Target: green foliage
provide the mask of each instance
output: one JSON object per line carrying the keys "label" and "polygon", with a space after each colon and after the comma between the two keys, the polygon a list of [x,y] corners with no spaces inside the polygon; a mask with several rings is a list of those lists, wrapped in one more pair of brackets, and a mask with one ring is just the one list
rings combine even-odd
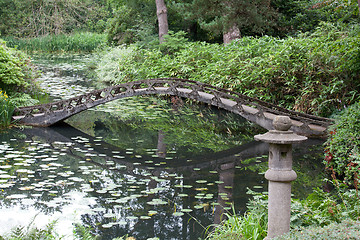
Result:
{"label": "green foliage", "polygon": [[296,231],[292,231],[289,233],[279,237],[273,239],[275,240],[305,240],[310,239],[308,240],[317,239],[337,240],[350,239],[360,239],[360,221],[349,221],[347,220],[340,223],[333,223],[325,227],[312,227],[300,229]]}
{"label": "green foliage", "polygon": [[66,0],[48,1],[26,0],[0,0],[0,17],[2,20],[0,24],[0,33],[3,35],[9,35],[19,37],[37,37],[52,34],[64,34],[79,30],[88,31],[104,32],[107,20],[111,15],[111,9],[109,9],[105,0]]}
{"label": "green foliage", "polygon": [[87,240],[94,240],[98,238],[92,233],[92,229],[81,224],[75,224],[73,232],[76,239]]}
{"label": "green foliage", "polygon": [[291,207],[292,208],[291,219],[291,227],[295,229],[300,227],[315,226],[323,227],[335,222],[339,223],[345,220],[354,220],[356,221],[360,219],[360,205],[358,193],[356,190],[343,188],[338,188],[332,194],[316,188],[307,198],[303,200],[293,199]]}
{"label": "green foliage", "polygon": [[[330,229],[330,227],[337,226],[341,228],[347,224],[347,222],[359,221],[360,217],[360,200],[356,189],[337,188],[332,194],[316,188],[306,199],[302,200],[296,199],[292,199],[291,210],[291,233],[277,239],[314,239],[306,236],[315,232],[321,232],[325,229]],[[243,216],[231,216],[231,220],[226,222],[222,225],[217,226],[213,233],[219,234],[223,234],[224,238],[216,238],[217,235],[209,235],[208,239],[232,239],[230,233],[234,236],[244,236],[244,230],[251,233],[258,232],[263,236],[267,234],[265,232],[267,220],[267,206],[268,204],[267,195],[250,191],[247,193],[253,196],[249,201],[248,206],[248,212]],[[358,233],[359,229],[352,229],[346,232],[351,236]],[[253,216],[254,218],[248,226],[246,216]],[[336,232],[328,232],[329,236],[334,236],[339,237]],[[256,239],[247,234],[248,237],[243,239]],[[302,234],[304,234],[304,238],[301,238]],[[324,239],[333,239],[331,238],[321,238]],[[330,226],[325,228],[320,227]],[[352,239],[359,239],[357,238],[349,238]]]}
{"label": "green foliage", "polygon": [[115,1],[110,1],[113,8],[114,14],[113,18],[109,19],[107,32],[108,34],[108,42],[115,45],[128,44],[137,42],[141,41],[143,44],[147,44],[157,38],[156,19],[156,8],[155,1],[151,0],[139,1],[141,0],[113,0]]}
{"label": "green foliage", "polygon": [[333,174],[333,178],[338,178],[348,185],[357,188],[360,174],[360,153],[359,149],[360,143],[360,102],[358,102],[349,107],[336,116],[336,123],[330,127],[330,135],[325,145],[326,152],[325,161],[326,166]]}
{"label": "green foliage", "polygon": [[300,32],[312,32],[323,22],[333,23],[344,22],[346,23],[351,22],[359,22],[360,18],[359,17],[357,5],[357,0],[310,0],[299,0],[295,1],[291,0],[275,0],[271,2],[273,6],[279,13],[279,18],[276,26],[273,31],[268,33],[269,34],[283,37],[290,34],[294,35]]}
{"label": "green foliage", "polygon": [[60,236],[56,233],[54,229],[56,222],[52,222],[46,225],[45,228],[39,228],[41,229],[32,226],[33,222],[32,222],[27,226],[19,226],[13,229],[9,234],[2,236],[0,236],[0,239],[9,240],[39,240],[37,239],[46,240],[55,240],[62,239],[62,236]]}
{"label": "green foliage", "polygon": [[6,37],[5,39],[7,42],[8,46],[15,47],[20,50],[28,52],[47,52],[51,53],[56,52],[91,52],[106,45],[106,34],[101,34],[86,32],[82,32],[69,35],[62,34],[56,35],[49,35],[36,38],[22,38]]}
{"label": "green foliage", "polygon": [[173,31],[169,31],[167,35],[164,36],[164,42],[159,46],[161,51],[166,54],[173,54],[180,51],[181,49],[185,49],[186,46],[188,42],[188,39],[186,38],[186,34],[184,31],[180,31],[175,33]]}
{"label": "green foliage", "polygon": [[261,34],[273,24],[276,17],[276,12],[270,5],[270,1],[258,0],[252,1],[242,0],[226,1],[204,0],[195,0],[191,1],[179,1],[175,5],[182,13],[187,20],[194,20],[204,29],[211,32],[214,35],[221,35],[229,31],[233,26],[237,26],[242,33],[246,33],[245,35]]}
{"label": "green foliage", "polygon": [[1,88],[0,91],[0,129],[3,128],[5,128],[9,126],[11,122],[11,118],[15,107],[13,103],[11,102],[6,93],[1,91]]}
{"label": "green foliage", "polygon": [[35,104],[39,101],[34,100],[41,95],[41,91],[39,87],[35,84],[34,79],[38,76],[38,72],[28,56],[22,52],[13,48],[7,47],[4,41],[0,39],[0,90],[7,93],[11,99],[11,103],[19,106],[22,105]]}
{"label": "green foliage", "polygon": [[100,63],[97,71],[99,78],[114,84],[141,79],[165,77],[175,77],[196,80],[243,93],[287,108],[319,115],[329,116],[332,112],[352,103],[359,98],[360,46],[360,31],[358,26],[354,26],[352,30],[345,30],[340,26],[325,24],[312,34],[304,34],[296,38],[279,39],[267,36],[259,38],[245,37],[225,46],[200,42],[185,42],[180,49],[176,41],[169,42],[173,55],[163,54],[159,49],[144,49],[137,46],[121,46],[107,52]]}
{"label": "green foliage", "polygon": [[259,239],[264,239],[266,236],[267,223],[267,219],[266,212],[255,211],[253,209],[242,216],[236,216],[235,214],[231,214],[225,213],[226,219],[221,224],[216,226],[212,232],[205,238],[211,240],[242,239],[255,240]]}

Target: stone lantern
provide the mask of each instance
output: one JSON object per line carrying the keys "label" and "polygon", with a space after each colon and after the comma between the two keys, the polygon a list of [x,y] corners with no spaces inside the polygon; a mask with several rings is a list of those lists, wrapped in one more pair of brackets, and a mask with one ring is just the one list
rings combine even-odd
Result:
{"label": "stone lantern", "polygon": [[294,170],[292,170],[292,144],[299,143],[306,140],[308,137],[300,136],[289,130],[292,124],[290,118],[286,116],[276,116],[273,121],[273,126],[275,130],[271,130],[264,134],[254,136],[255,140],[261,141],[269,143],[269,168],[265,174],[265,178],[269,181],[268,196],[269,203],[268,204],[268,234],[266,240],[284,234],[290,230],[291,191],[291,182],[295,180],[297,176]]}

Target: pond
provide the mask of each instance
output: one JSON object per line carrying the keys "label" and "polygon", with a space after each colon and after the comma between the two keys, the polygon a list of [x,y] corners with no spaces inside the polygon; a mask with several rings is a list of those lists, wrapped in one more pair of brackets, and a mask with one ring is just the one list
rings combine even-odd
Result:
{"label": "pond", "polygon": [[[31,221],[39,228],[56,219],[56,227],[66,239],[73,239],[74,223],[89,227],[102,239],[110,239],[127,235],[139,239],[203,239],[207,226],[221,221],[224,212],[244,213],[249,196],[247,191],[267,192],[267,183],[263,175],[267,168],[267,145],[253,140],[253,135],[264,131],[236,115],[205,105],[179,98],[164,96],[150,96],[117,100],[76,115],[59,125],[47,128],[34,128],[12,129],[0,133],[0,187],[1,191],[0,222],[0,236],[17,225],[27,226]],[[100,86],[92,84],[97,81],[87,67],[91,57],[78,55],[70,58],[61,56],[51,57],[36,56],[36,61],[44,73],[39,80],[52,99],[61,99],[83,93]],[[295,168],[299,177],[293,184],[294,197],[303,197],[315,186],[320,185],[322,165],[321,141],[311,140],[294,148]]]}

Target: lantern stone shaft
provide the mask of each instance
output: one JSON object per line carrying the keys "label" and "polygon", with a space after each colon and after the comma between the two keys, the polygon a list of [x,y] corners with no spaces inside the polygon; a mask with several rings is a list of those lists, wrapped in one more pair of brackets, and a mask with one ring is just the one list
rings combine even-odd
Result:
{"label": "lantern stone shaft", "polygon": [[290,230],[291,190],[291,182],[295,180],[297,176],[294,170],[292,170],[292,144],[301,142],[307,139],[306,137],[297,135],[290,131],[291,121],[289,117],[285,116],[276,116],[273,121],[273,125],[275,130],[271,130],[264,134],[254,136],[255,140],[257,140],[269,143],[269,168],[265,174],[265,178],[269,181],[268,197],[269,201],[268,206],[268,234],[266,239],[270,239],[283,234]]}

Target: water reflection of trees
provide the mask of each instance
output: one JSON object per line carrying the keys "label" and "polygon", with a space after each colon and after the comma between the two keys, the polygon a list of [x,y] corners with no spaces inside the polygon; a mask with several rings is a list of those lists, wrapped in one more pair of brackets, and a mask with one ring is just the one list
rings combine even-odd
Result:
{"label": "water reflection of trees", "polygon": [[[68,193],[75,190],[85,190],[91,188],[95,190],[87,192],[89,198],[96,199],[96,204],[90,206],[93,210],[97,208],[106,208],[101,211],[82,215],[82,220],[84,224],[93,228],[105,239],[127,234],[131,234],[140,239],[156,236],[162,239],[177,238],[181,235],[183,239],[196,239],[204,230],[199,223],[206,227],[210,224],[219,222],[225,207],[229,206],[228,202],[235,202],[237,210],[244,211],[247,198],[246,189],[249,185],[249,178],[255,185],[262,185],[264,180],[258,172],[244,169],[258,167],[257,158],[267,152],[267,145],[260,143],[251,143],[214,154],[194,157],[191,162],[186,158],[176,157],[176,162],[170,161],[165,165],[153,165],[164,160],[151,156],[142,155],[141,159],[135,158],[136,153],[125,155],[124,159],[115,158],[113,152],[122,152],[127,151],[74,130],[69,131],[69,127],[59,127],[46,129],[29,129],[23,132],[28,134],[28,138],[17,143],[24,148],[24,155],[31,154],[25,149],[35,140],[44,143],[48,143],[46,150],[40,149],[43,153],[63,152],[64,156],[58,156],[57,162],[65,166],[47,171],[35,171],[35,179],[46,180],[57,171],[72,171],[74,177],[82,178],[79,182],[73,181],[72,185],[65,184],[68,178],[59,176],[56,180],[63,180],[64,184],[44,186],[50,189],[36,197],[34,206],[47,214],[60,210],[72,200],[65,197]],[[20,193],[19,188],[24,182],[18,181],[14,186],[6,190],[7,195]],[[55,198],[63,198],[66,200],[51,208],[45,204]],[[164,205],[152,206],[147,203],[153,199],[161,199],[168,202]],[[115,219],[126,224],[115,225],[110,228],[103,228],[104,224],[111,222]],[[186,213],[182,216],[174,216],[175,208],[177,212],[183,209],[192,209],[191,214]],[[145,220],[140,216],[147,216],[149,210],[156,210],[158,213]],[[218,184],[209,185],[195,182],[200,179],[206,179],[206,183],[223,182]],[[39,169],[42,162],[38,161],[31,164],[31,169]],[[211,199],[201,198],[198,193],[214,194]],[[5,205],[15,204],[9,200],[5,200],[0,204]],[[195,210],[194,206],[201,204],[208,207]],[[85,166],[90,170],[87,175],[80,169]],[[194,186],[190,188],[182,187],[173,187],[180,184]],[[123,203],[116,201],[126,197],[130,198]],[[105,217],[109,213],[115,213],[115,218]],[[113,186],[108,189],[106,193],[95,192]],[[152,160],[155,164],[145,164],[147,160]],[[219,203],[221,206],[211,206],[213,202]],[[133,215],[138,219],[127,219]],[[48,194],[55,190],[57,194]],[[188,194],[180,198],[179,194]],[[225,198],[219,193],[226,193]]]}

